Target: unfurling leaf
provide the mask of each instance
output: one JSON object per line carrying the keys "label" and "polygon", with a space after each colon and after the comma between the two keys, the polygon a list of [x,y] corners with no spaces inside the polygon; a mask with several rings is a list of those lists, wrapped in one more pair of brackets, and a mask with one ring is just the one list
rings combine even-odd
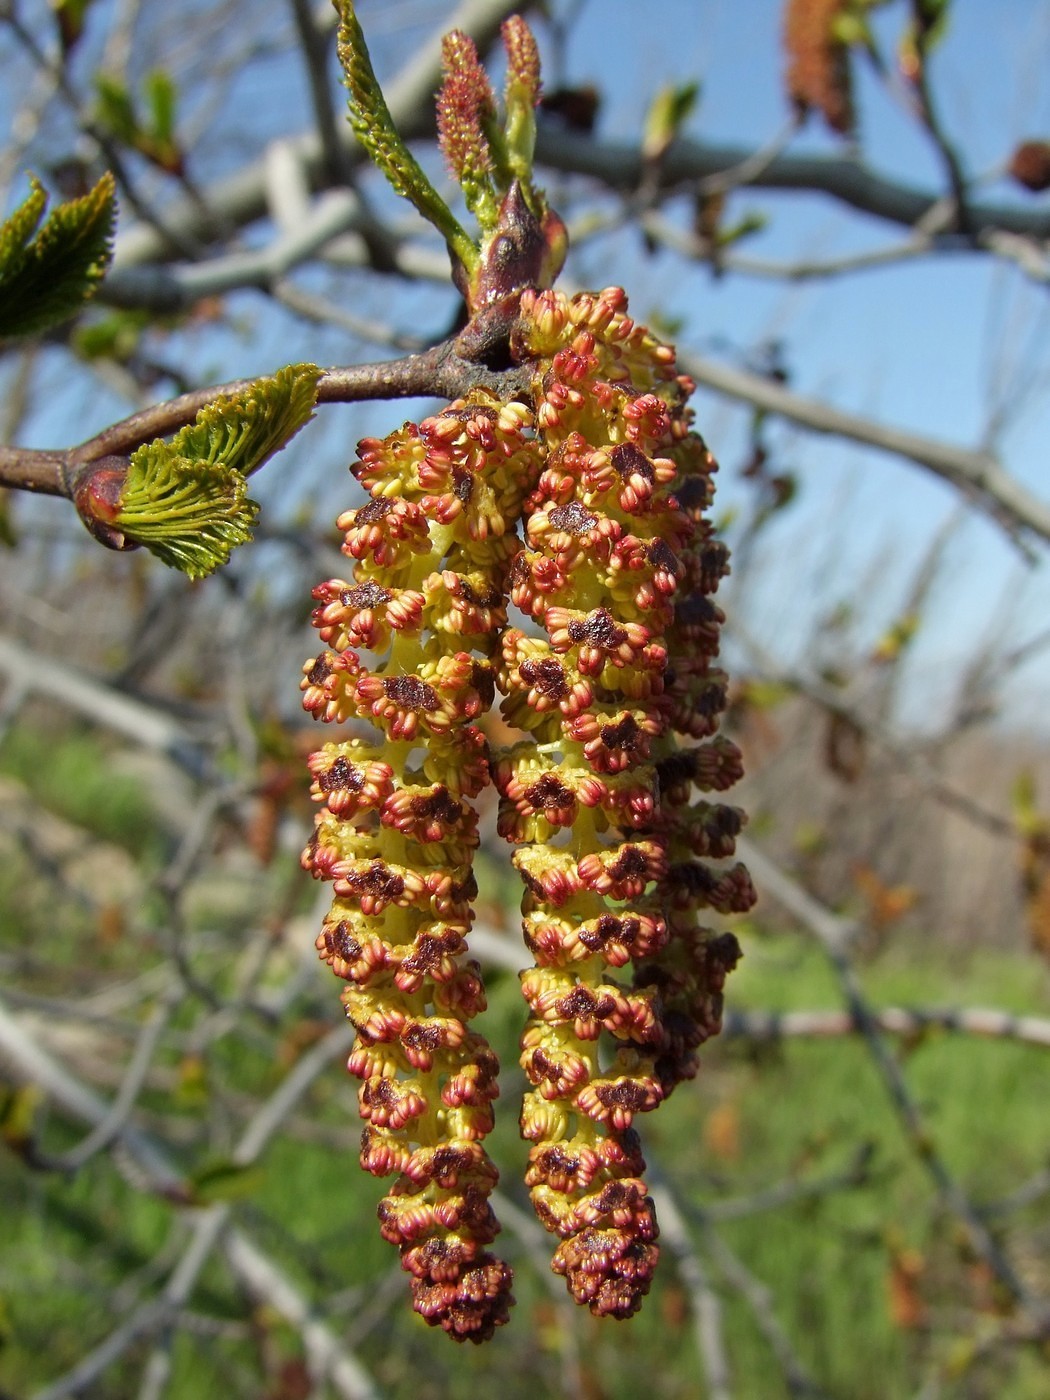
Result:
{"label": "unfurling leaf", "polygon": [[872,652],[872,661],[878,665],[888,665],[898,661],[902,654],[913,640],[919,628],[922,619],[916,614],[908,611],[896,619],[878,640]]}
{"label": "unfurling leaf", "polygon": [[668,86],[660,90],[652,101],[645,119],[642,148],[645,159],[650,162],[659,161],[679,134],[684,123],[695,108],[699,94],[699,86],[695,81],[682,84]]}
{"label": "unfurling leaf", "polygon": [[247,496],[247,477],[290,440],[312,416],[321,369],[311,364],[292,365],[202,409],[194,420],[168,441],[158,439],[139,448],[131,457],[115,510],[106,522],[129,541],[143,545],[169,565],[196,579],[205,576],[227,561],[234,548],[250,540],[259,506]]}
{"label": "unfurling leaf", "polygon": [[39,181],[30,175],[32,194],[0,227],[0,339],[37,333],[70,317],[95,292],[110,262],[115,209],[113,177],[107,173],[86,196],[58,205],[40,228],[49,199]]}
{"label": "unfurling leaf", "polygon": [[172,77],[164,70],[155,70],[147,74],[143,82],[143,89],[151,119],[151,134],[158,142],[174,144],[175,138],[176,88]]}
{"label": "unfurling leaf", "polygon": [[124,81],[110,74],[100,73],[95,78],[97,106],[97,120],[114,136],[129,145],[136,146],[140,133],[140,125],[130,93]]}
{"label": "unfurling leaf", "polygon": [[351,126],[370,159],[385,175],[395,191],[412,202],[419,211],[444,237],[451,252],[466,269],[472,270],[477,261],[477,249],[400,137],[371,64],[366,43],[351,0],[337,0],[339,20],[337,48],[349,95],[349,117]]}
{"label": "unfurling leaf", "polygon": [[97,97],[97,118],[112,134],[144,156],[161,169],[174,174],[182,174],[184,166],[184,156],[175,134],[177,90],[171,77],[165,70],[155,70],[146,75],[142,84],[142,95],[145,105],[144,115],[123,80],[106,74],[97,75],[95,82]]}

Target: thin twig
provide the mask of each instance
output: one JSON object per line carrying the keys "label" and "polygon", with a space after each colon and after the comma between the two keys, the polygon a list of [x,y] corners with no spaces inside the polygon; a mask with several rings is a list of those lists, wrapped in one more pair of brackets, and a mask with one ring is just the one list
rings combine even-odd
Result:
{"label": "thin twig", "polygon": [[690,1237],[675,1195],[667,1185],[649,1168],[649,1184],[660,1222],[661,1240],[675,1256],[679,1275],[690,1299],[697,1350],[702,1364],[709,1400],[732,1400],[733,1392],[731,1371],[725,1339],[721,1300],[713,1287],[708,1273]]}
{"label": "thin twig", "polygon": [[223,1243],[223,1252],[228,1264],[248,1292],[263,1299],[300,1334],[313,1373],[319,1378],[329,1380],[342,1400],[379,1400],[380,1394],[369,1374],[323,1322],[319,1320],[313,1307],[280,1269],[241,1231],[229,1231]]}
{"label": "thin twig", "polygon": [[[231,1261],[247,1284],[249,1273],[256,1283],[265,1282],[268,1300],[295,1326],[310,1326],[312,1348],[322,1348],[329,1359],[329,1374],[346,1400],[376,1400],[377,1392],[349,1352],[332,1335],[324,1323],[310,1316],[309,1308],[287,1278],[238,1227],[229,1228],[226,1247],[234,1246]],[[42,1049],[0,1001],[0,1054],[21,1076],[40,1087],[66,1111],[82,1121],[98,1125],[109,1111],[104,1100],[80,1082],[68,1068]],[[170,1300],[159,1299],[134,1314],[94,1352],[90,1376],[86,1373],[87,1357],[68,1375],[36,1396],[34,1400],[63,1400],[79,1391],[141,1336],[161,1325],[170,1314]],[[187,1186],[162,1147],[130,1122],[120,1130],[119,1140],[153,1187],[162,1186],[170,1199],[187,1199]],[[191,1243],[171,1278],[170,1295],[182,1292],[187,1281],[207,1256],[227,1222],[228,1206],[219,1204],[199,1216]],[[260,1151],[279,1126],[274,1109],[266,1107],[265,1133],[250,1125],[239,1145],[242,1160],[250,1149]],[[333,1055],[347,1027],[341,1026],[310,1052],[314,1078],[324,1067],[319,1047],[326,1044]],[[294,1105],[282,1082],[275,1094],[288,1112]],[[308,1074],[301,1071],[295,1079],[300,1098]]]}
{"label": "thin twig", "polygon": [[704,1219],[713,1224],[745,1218],[779,1209],[802,1200],[814,1200],[843,1191],[857,1189],[869,1183],[874,1149],[871,1143],[862,1143],[845,1168],[819,1177],[800,1179],[791,1178],[745,1196],[705,1202],[703,1208]]}
{"label": "thin twig", "polygon": [[803,1367],[776,1315],[774,1298],[770,1290],[750,1272],[717,1231],[702,1218],[703,1212],[698,1212],[706,1247],[726,1280],[750,1306],[755,1322],[774,1355],[783,1374],[791,1396],[819,1400],[827,1394],[809,1375]]}
{"label": "thin twig", "polygon": [[[881,1031],[912,1038],[929,1030],[947,1031],[983,1037],[1010,1040],[1050,1048],[1050,1019],[1018,1015],[995,1008],[913,1008],[888,1007],[868,1010],[868,1021]],[[727,1038],[742,1038],[762,1043],[794,1038],[832,1038],[864,1032],[865,1026],[851,1010],[806,1010],[789,1012],[733,1011],[726,1012],[722,1034]]]}
{"label": "thin twig", "polygon": [[917,784],[940,804],[958,813],[991,835],[1012,840],[1016,835],[1016,826],[1012,820],[992,810],[944,778],[932,761],[913,745],[902,742],[890,728],[859,712],[845,697],[840,689],[823,680],[798,671],[781,668],[772,655],[736,620],[734,630],[748,652],[748,660],[756,666],[763,677],[811,700],[831,717],[843,720],[881,750],[905,778]]}
{"label": "thin twig", "polygon": [[535,1269],[537,1277],[545,1283],[553,1307],[558,1316],[557,1344],[561,1359],[563,1394],[567,1396],[582,1395],[585,1389],[581,1366],[578,1310],[561,1281],[550,1269],[550,1239],[531,1212],[522,1208],[504,1192],[497,1189],[492,1194],[492,1202],[501,1223],[517,1237]]}
{"label": "thin twig", "polygon": [[133,1112],[150,1070],[155,1052],[178,1004],[179,992],[170,988],[142,1026],[118,1092],[105,1116],[75,1148],[60,1154],[49,1154],[34,1150],[30,1153],[32,1165],[46,1170],[73,1173],[115,1140]]}
{"label": "thin twig", "polygon": [[1050,543],[1050,504],[1038,498],[1005,472],[999,460],[990,452],[965,448],[875,421],[794,392],[766,377],[683,351],[679,355],[679,365],[699,384],[791,421],[811,431],[844,438],[917,463],[956,487],[1016,538],[1027,531]]}
{"label": "thin twig", "polygon": [[738,843],[741,856],[748,865],[758,885],[816,935],[836,975],[850,1016],[857,1022],[892,1105],[918,1160],[932,1179],[941,1198],[965,1228],[972,1246],[1010,1295],[1036,1318],[1050,1317],[1046,1302],[1033,1296],[940,1155],[920,1109],[910,1091],[900,1065],[885,1042],[874,1012],[866,999],[849,952],[863,928],[859,921],[843,919],[822,905],[758,848],[745,839]]}
{"label": "thin twig", "polygon": [[[204,768],[203,750],[196,733],[157,707],[118,692],[104,683],[75,670],[63,660],[61,694],[63,704],[91,721],[133,740],[142,746],[164,753],[198,776]],[[0,637],[0,674],[5,674],[14,685],[23,687],[30,693],[54,696],[54,672],[48,657],[7,638]]]}
{"label": "thin twig", "polygon": [[[77,469],[108,455],[126,455],[154,438],[166,436],[192,422],[201,409],[223,396],[238,394],[250,388],[256,380],[241,379],[187,393],[139,411],[105,429],[66,452],[0,447],[0,484],[46,494],[71,497],[75,489]],[[318,403],[343,403],[382,398],[428,397],[455,398],[474,388],[488,388],[501,397],[514,397],[525,393],[529,375],[526,369],[494,371],[460,356],[452,340],[401,359],[328,369],[320,377],[317,392]]]}
{"label": "thin twig", "polygon": [[[940,194],[916,188],[881,175],[852,157],[786,153],[776,156],[749,181],[751,188],[782,189],[826,194],[845,206],[912,229],[943,199]],[[580,174],[600,181],[610,189],[629,194],[639,184],[645,159],[638,143],[603,140],[550,125],[541,125],[537,142],[537,163],[566,174]],[[739,167],[754,158],[754,149],[738,145],[720,144],[683,137],[672,144],[660,166],[660,188],[668,191],[682,187],[695,188],[696,182]],[[972,201],[968,206],[973,235],[1002,230],[1045,241],[1050,237],[1050,212],[1043,208]]]}

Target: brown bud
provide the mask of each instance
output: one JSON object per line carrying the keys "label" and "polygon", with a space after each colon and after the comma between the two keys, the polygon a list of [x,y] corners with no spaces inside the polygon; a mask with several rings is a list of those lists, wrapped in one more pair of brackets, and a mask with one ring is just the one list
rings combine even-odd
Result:
{"label": "brown bud", "polygon": [[1012,155],[1008,168],[1009,174],[1019,183],[1033,193],[1041,193],[1050,188],[1050,140],[1028,140],[1019,144]]}
{"label": "brown bud", "polygon": [[115,524],[121,513],[123,492],[130,463],[126,457],[106,456],[86,464],[76,471],[73,487],[73,502],[84,525],[97,540],[108,548],[118,551],[130,551],[140,547],[139,542],[128,538]]}

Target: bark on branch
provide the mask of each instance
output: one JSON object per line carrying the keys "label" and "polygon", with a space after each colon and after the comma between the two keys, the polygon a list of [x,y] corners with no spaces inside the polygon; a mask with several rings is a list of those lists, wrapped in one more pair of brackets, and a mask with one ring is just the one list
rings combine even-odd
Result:
{"label": "bark on branch", "polygon": [[[192,391],[142,410],[110,426],[76,446],[64,451],[0,447],[0,485],[42,494],[73,498],[79,469],[106,456],[125,456],[155,438],[168,436],[194,420],[200,410],[221,396],[242,393],[255,381],[244,379]],[[502,397],[512,397],[524,391],[530,372],[527,368],[495,371],[461,357],[454,342],[444,342],[430,350],[396,360],[328,369],[319,380],[317,403],[341,403],[367,400],[418,397],[456,398],[474,388],[488,388]]]}

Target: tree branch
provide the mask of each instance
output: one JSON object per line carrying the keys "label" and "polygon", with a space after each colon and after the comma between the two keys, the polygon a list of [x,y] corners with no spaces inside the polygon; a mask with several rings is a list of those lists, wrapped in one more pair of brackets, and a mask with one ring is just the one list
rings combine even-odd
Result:
{"label": "tree branch", "polygon": [[[226,1257],[246,1286],[261,1290],[277,1311],[308,1338],[312,1355],[324,1357],[329,1377],[344,1400],[377,1400],[377,1392],[369,1376],[316,1315],[280,1269],[236,1226],[226,1230]],[[169,1321],[181,1300],[187,1298],[201,1266],[229,1223],[230,1206],[219,1203],[198,1216],[190,1242],[161,1297],[144,1304],[69,1373],[39,1394],[55,1400],[78,1392],[140,1337]],[[105,1101],[77,1079],[69,1069],[42,1049],[0,1001],[0,1055],[21,1077],[39,1086],[68,1113],[96,1127],[106,1119],[108,1111]],[[234,1154],[243,1164],[258,1155],[307,1086],[322,1071],[335,1052],[345,1050],[345,1026],[339,1026],[318,1043],[279,1086],[271,1102],[281,1111],[262,1109],[265,1120],[260,1127],[250,1125]],[[158,1188],[175,1201],[188,1197],[184,1180],[162,1146],[129,1122],[120,1129],[118,1140],[146,1173],[149,1190]]]}
{"label": "tree branch", "polygon": [[[757,167],[748,184],[753,188],[827,194],[843,205],[911,229],[942,203],[942,193],[918,189],[880,175],[850,157],[782,154]],[[537,162],[565,174],[589,175],[612,189],[631,194],[645,173],[641,147],[632,143],[595,140],[574,132],[542,126],[537,140]],[[679,139],[669,149],[660,168],[660,187],[666,191],[689,185],[731,171],[753,159],[755,153],[743,146],[714,144],[692,139]],[[1043,240],[1050,238],[1050,210],[972,201],[967,206],[971,236],[1003,231]]]}
{"label": "tree branch", "polygon": [[[65,452],[0,446],[0,484],[43,494],[73,498],[80,469],[108,455],[125,456],[154,438],[168,436],[194,420],[200,410],[222,396],[243,393],[256,381],[244,378],[190,392],[138,411]],[[418,397],[457,398],[473,388],[488,388],[504,399],[524,393],[531,373],[526,367],[497,372],[459,355],[456,342],[444,342],[428,350],[402,359],[329,369],[322,374],[317,391],[317,403],[343,403],[367,400]]]}
{"label": "tree branch", "polygon": [[1040,1326],[1050,1327],[1050,1303],[1034,1294],[1018,1273],[937,1150],[918,1104],[912,1095],[898,1061],[886,1045],[876,1015],[867,1000],[850,957],[850,948],[863,929],[859,921],[845,920],[820,903],[766,855],[745,838],[738,842],[738,851],[750,868],[757,885],[786,909],[816,936],[836,974],[849,1016],[855,1019],[887,1092],[888,1097],[916,1157],[928,1173],[942,1200],[965,1228],[971,1244],[1012,1298],[1033,1316]]}
{"label": "tree branch", "polygon": [[1003,469],[997,458],[989,452],[964,448],[919,434],[892,427],[796,393],[766,377],[682,351],[678,355],[679,365],[700,385],[788,419],[809,430],[854,441],[919,464],[957,488],[1013,535],[1027,531],[1050,543],[1050,504],[1032,495]]}
{"label": "tree branch", "polygon": [[[907,1037],[918,1036],[931,1029],[984,1037],[1012,1040],[1050,1049],[1050,1019],[1018,1015],[995,1008],[949,1008],[887,1007],[870,1009],[866,1020],[882,1031]],[[726,1011],[722,1033],[725,1038],[741,1038],[762,1043],[791,1038],[829,1038],[861,1033],[866,1029],[854,1010],[806,1010],[789,1012],[755,1011]]]}
{"label": "tree branch", "polygon": [[[535,0],[462,0],[394,79],[383,85],[387,103],[396,124],[406,141],[434,131],[433,96],[441,81],[441,42],[445,31],[456,28],[472,36],[483,53],[498,35],[501,22],[512,13],[530,10]],[[164,229],[171,234],[186,238],[211,236],[214,217],[239,227],[265,216],[268,206],[265,161],[260,159],[204,189],[203,202],[213,215],[209,220],[198,201],[183,197],[171,201],[164,209]],[[118,288],[123,269],[155,261],[166,256],[167,246],[156,230],[143,223],[129,227],[116,239],[113,268],[107,282]],[[326,189],[324,148],[320,137],[313,132],[293,139],[292,144],[302,162],[314,190]],[[343,123],[339,134],[353,166],[364,164],[365,157],[348,124]]]}

